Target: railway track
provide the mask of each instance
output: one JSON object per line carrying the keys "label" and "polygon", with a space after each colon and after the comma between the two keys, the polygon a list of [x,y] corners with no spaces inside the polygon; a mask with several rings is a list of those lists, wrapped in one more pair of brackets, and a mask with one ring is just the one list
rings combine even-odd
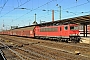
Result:
{"label": "railway track", "polygon": [[5,48],[2,49],[2,50],[4,53],[7,60],[24,60],[31,59],[21,54],[14,50],[10,48],[5,44],[2,42],[0,42],[0,44],[2,44]]}
{"label": "railway track", "polygon": [[18,48],[18,49],[26,52],[30,54],[28,55],[32,55],[29,57],[34,56],[31,58],[35,59],[46,60],[56,60],[54,58],[47,56],[46,56],[45,52],[43,53],[39,51],[33,51],[28,49],[22,48]]}
{"label": "railway track", "polygon": [[[81,58],[81,56],[77,56],[74,54],[68,53],[68,52],[64,50],[64,51],[61,50],[56,48],[56,49],[48,46],[38,45],[36,43],[36,47],[34,44],[33,48],[35,48],[32,50],[38,49],[40,52],[40,50],[44,52],[45,53],[46,52],[50,53],[48,54],[54,56],[54,58],[58,59],[56,58],[60,59],[61,58],[66,59],[69,60],[67,59],[73,60],[71,59],[75,60],[73,58],[77,59],[75,58],[79,59]],[[84,58],[86,59],[87,58],[85,57],[81,59],[85,59]],[[40,49],[40,47],[41,47],[41,48]],[[75,57],[75,56],[76,56],[77,57]]]}
{"label": "railway track", "polygon": [[70,53],[77,51],[79,51],[81,56],[90,57],[90,47],[86,47],[77,45],[68,44],[64,43],[65,44],[61,43],[50,43],[52,44],[48,43],[41,44],[43,43],[40,44],[46,46],[51,46],[53,48],[57,48],[63,50],[61,51],[67,50],[69,52],[70,50]]}
{"label": "railway track", "polygon": [[[62,50],[65,50],[66,48],[69,48],[68,51],[73,51],[74,53],[75,51],[79,51],[81,53],[82,56],[86,56],[87,55],[87,56],[90,56],[90,45],[89,44],[82,44],[82,47],[81,44],[80,45],[79,44],[72,44],[72,43],[66,44],[66,43],[51,42],[51,41],[49,41],[47,42],[47,41],[44,41],[44,44],[43,41],[42,42],[39,40],[39,41],[36,41],[36,39],[32,39],[35,40],[34,44],[37,44],[40,41],[40,43],[38,44],[45,45],[45,46],[52,46],[52,47],[63,48]],[[26,42],[26,44],[30,44],[30,43],[32,44],[33,42],[31,42],[31,40],[29,40]],[[22,41],[20,41],[22,43],[22,42],[25,42],[26,40],[24,40],[22,39]],[[70,48],[72,48],[70,49]],[[87,53],[87,52],[89,52]],[[36,42],[36,43],[35,43]]]}
{"label": "railway track", "polygon": [[[0,36],[2,39],[1,41],[4,42],[6,41],[3,39],[7,39],[9,42],[5,44],[9,45],[7,44],[10,42],[14,43],[13,44],[12,46],[16,48],[12,49],[19,53],[26,56],[27,57],[28,57],[27,60],[30,58],[31,59],[39,59],[37,60],[43,59],[48,60],[46,59],[51,60],[73,60],[71,59],[75,60],[79,59],[77,60],[89,60],[90,58],[90,50],[89,45],[86,45],[86,46],[79,44],[81,45],[78,44],[76,45],[72,43],[67,43],[69,44],[65,43],[55,42],[50,41],[46,41],[37,39],[33,39],[29,38],[30,39],[26,38],[14,37],[8,36],[10,37]],[[80,54],[79,55],[75,55],[75,51],[80,51]],[[14,46],[14,44],[16,44],[19,46]],[[21,42],[21,46],[19,45]],[[31,56],[28,56],[29,54]]]}
{"label": "railway track", "polygon": [[[19,43],[20,41],[28,44],[29,43],[35,43],[36,41],[36,43],[40,42],[44,43],[42,42],[49,44],[59,44],[63,45],[61,44],[66,45],[75,46],[83,48],[87,48],[90,49],[90,44],[77,43],[77,44],[72,43],[68,43],[67,45],[67,43],[63,43],[54,41],[52,42],[48,40],[46,41],[38,39],[32,39],[28,38],[16,37],[12,36],[11,38],[14,38],[20,40]],[[3,36],[3,38],[4,38],[4,37]],[[22,39],[22,40],[21,41],[21,39]],[[26,40],[27,40],[27,41],[26,42]]]}

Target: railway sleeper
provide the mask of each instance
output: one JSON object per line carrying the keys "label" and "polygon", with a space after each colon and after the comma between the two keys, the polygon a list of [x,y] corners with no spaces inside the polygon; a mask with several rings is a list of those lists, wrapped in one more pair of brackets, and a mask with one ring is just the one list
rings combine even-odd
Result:
{"label": "railway sleeper", "polygon": [[52,60],[54,59],[47,56],[41,54],[37,52],[32,52],[34,51],[24,49],[22,48],[17,48],[28,53],[32,54],[34,56],[39,57],[37,58],[43,57],[44,58],[48,58]]}

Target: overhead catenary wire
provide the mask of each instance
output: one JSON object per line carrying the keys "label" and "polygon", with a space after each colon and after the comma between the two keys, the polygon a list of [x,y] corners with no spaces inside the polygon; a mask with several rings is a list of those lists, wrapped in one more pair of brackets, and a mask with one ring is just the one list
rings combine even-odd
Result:
{"label": "overhead catenary wire", "polygon": [[[48,4],[47,4],[47,15],[44,14],[44,15],[37,18],[40,18],[43,17],[46,18],[47,15],[49,16],[51,14],[49,14],[49,11],[51,11],[54,10],[55,12],[54,13],[56,13],[59,12],[59,10],[54,10],[54,9],[51,9],[51,10],[50,9],[48,9],[49,6],[48,6]],[[59,0],[60,1],[59,4],[57,3],[58,2],[58,0],[55,0],[56,2],[55,6],[53,6],[53,8],[56,8],[56,6],[59,6],[59,4],[61,4],[64,0]],[[39,19],[40,21],[41,19]],[[56,11],[58,11],[56,12]],[[44,10],[43,10],[44,11]],[[51,13],[51,12],[50,12]]]}
{"label": "overhead catenary wire", "polygon": [[8,1],[9,0],[5,0],[7,1],[3,4],[1,11],[0,9],[0,15],[2,11]]}
{"label": "overhead catenary wire", "polygon": [[[0,17],[2,17],[6,15],[13,11],[14,9],[6,13],[7,13]],[[21,6],[30,1],[28,0],[24,3],[18,6],[17,8]],[[70,8],[74,8],[76,6],[68,8],[62,10],[70,9]],[[41,6],[33,10],[35,10],[41,7]],[[55,0],[49,1],[51,2]],[[46,3],[47,5],[49,2]],[[88,3],[88,2],[87,2]],[[85,3],[84,3],[85,4]],[[44,4],[45,5],[45,4]],[[82,4],[83,5],[83,4]],[[43,6],[43,5],[42,5]],[[26,13],[27,14],[27,13]]]}
{"label": "overhead catenary wire", "polygon": [[[27,1],[23,3],[17,7],[16,8],[20,8],[19,7],[24,5],[30,1],[32,0],[27,0]],[[10,13],[16,9],[14,7],[14,9],[11,10],[4,14],[5,15],[0,16],[1,17],[2,17]]]}
{"label": "overhead catenary wire", "polygon": [[[16,9],[13,9],[9,11],[1,16],[0,17],[0,18],[3,17],[8,14],[15,10]],[[19,8],[19,7],[24,5],[30,1],[32,0],[27,0],[27,1],[18,6],[17,8]]]}
{"label": "overhead catenary wire", "polygon": [[28,12],[19,17],[14,20],[16,20],[26,15],[27,14],[28,14],[32,11],[34,11],[50,3],[56,0],[50,0],[50,1],[44,4],[39,6],[40,7],[34,8]]}
{"label": "overhead catenary wire", "polygon": [[90,16],[90,11],[86,11],[88,12],[80,12],[76,14],[76,13],[72,15],[62,17],[65,18],[78,15],[86,13],[89,13]]}
{"label": "overhead catenary wire", "polygon": [[[17,18],[15,20],[19,19],[27,14],[28,14],[32,11],[36,10],[48,4],[48,3],[52,3],[51,2],[56,0],[52,0],[48,2],[34,9],[33,9],[29,12],[28,12]],[[64,11],[66,11],[64,10],[75,8],[86,4],[90,3],[90,1],[83,3],[75,6],[63,9],[60,10]]]}
{"label": "overhead catenary wire", "polygon": [[[1,16],[2,17],[6,15],[15,10],[14,8],[13,10],[12,10]],[[31,0],[27,0],[26,2],[18,6],[17,8],[25,4]],[[77,6],[75,6],[68,8],[62,10],[64,10],[69,9],[77,7]],[[82,5],[87,4],[89,2],[90,2],[89,0],[87,0],[89,1],[83,4],[80,4]],[[39,6],[38,8],[34,9],[35,10],[43,6],[43,5]],[[48,3],[49,2],[45,3],[48,4]],[[51,0],[53,1],[55,0]],[[78,7],[79,6],[80,6],[79,4]],[[21,0],[20,1],[21,3]],[[50,2],[51,2],[51,1],[50,0]],[[45,4],[44,3],[44,5],[45,5]],[[32,10],[32,11],[33,11],[34,10]],[[26,14],[27,14],[27,13],[26,12]]]}
{"label": "overhead catenary wire", "polygon": [[[90,3],[90,1],[87,1],[88,2],[82,3],[82,4],[78,4],[78,5],[76,4],[76,6],[72,6],[73,7],[65,8],[65,9],[62,9],[62,11],[68,12],[66,11],[68,9],[68,10],[73,8],[76,8],[87,4]],[[70,16],[76,16],[76,15],[82,14],[82,12],[79,12],[79,13],[74,13],[74,12],[72,12],[73,15],[69,15],[65,17],[65,16],[61,18],[71,17]],[[77,2],[76,2],[77,3]],[[87,13],[88,13],[88,12]]]}
{"label": "overhead catenary wire", "polygon": [[19,7],[19,1],[17,0],[18,5]]}
{"label": "overhead catenary wire", "polygon": [[[24,16],[27,14],[31,13],[31,12],[36,10],[46,5],[44,5],[45,4],[39,6],[35,8],[34,8],[30,11],[25,14],[22,15],[22,16],[18,17],[15,19],[12,20],[16,20],[22,18],[23,15]],[[74,6],[68,8],[62,9],[60,10],[65,11],[68,9],[72,9],[77,7],[82,6],[89,3],[88,0],[87,2]],[[8,14],[15,10],[16,9],[12,10],[5,14],[0,17],[3,17]],[[21,0],[20,1],[21,5],[23,4]],[[19,4],[18,7],[15,8],[17,8],[21,7],[20,6]],[[47,6],[48,3],[46,3]],[[54,1],[56,0],[51,0]],[[27,0],[27,1],[28,1],[29,0]]]}
{"label": "overhead catenary wire", "polygon": [[[34,11],[44,6],[45,6],[50,3],[56,0],[50,0],[44,4],[39,6],[35,8],[34,8],[28,12],[15,19],[12,20],[17,20],[30,13],[33,11]],[[26,8],[26,10],[27,10],[27,9]]]}
{"label": "overhead catenary wire", "polygon": [[88,0],[87,0],[88,2],[90,1]]}
{"label": "overhead catenary wire", "polygon": [[65,10],[78,7],[86,4],[90,3],[90,1],[88,2],[87,2],[74,6],[67,8],[61,10]]}

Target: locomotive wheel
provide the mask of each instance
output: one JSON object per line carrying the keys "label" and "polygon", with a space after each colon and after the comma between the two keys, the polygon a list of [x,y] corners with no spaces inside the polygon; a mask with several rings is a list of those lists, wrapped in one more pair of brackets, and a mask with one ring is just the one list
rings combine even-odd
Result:
{"label": "locomotive wheel", "polygon": [[66,43],[68,43],[68,40],[66,40]]}
{"label": "locomotive wheel", "polygon": [[56,38],[58,39],[56,40],[60,42],[61,40],[61,38]]}

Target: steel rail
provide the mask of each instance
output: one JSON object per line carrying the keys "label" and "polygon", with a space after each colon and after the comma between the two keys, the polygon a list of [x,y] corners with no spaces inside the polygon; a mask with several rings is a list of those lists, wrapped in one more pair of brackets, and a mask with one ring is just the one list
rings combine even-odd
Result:
{"label": "steel rail", "polygon": [[2,44],[9,50],[16,54],[20,59],[25,60],[24,58],[29,59],[29,60],[31,59],[27,57],[13,50],[6,45],[2,42],[0,42]]}
{"label": "steel rail", "polygon": [[[51,47],[38,44],[34,44],[40,46],[47,48],[50,48],[51,49],[60,51],[72,54],[75,54],[75,52],[72,52],[67,50],[56,48]],[[78,54],[83,57],[90,58],[90,56],[85,55],[81,54]]]}
{"label": "steel rail", "polygon": [[5,56],[4,55],[3,51],[0,49],[0,53],[3,59],[3,60],[7,60]]}

